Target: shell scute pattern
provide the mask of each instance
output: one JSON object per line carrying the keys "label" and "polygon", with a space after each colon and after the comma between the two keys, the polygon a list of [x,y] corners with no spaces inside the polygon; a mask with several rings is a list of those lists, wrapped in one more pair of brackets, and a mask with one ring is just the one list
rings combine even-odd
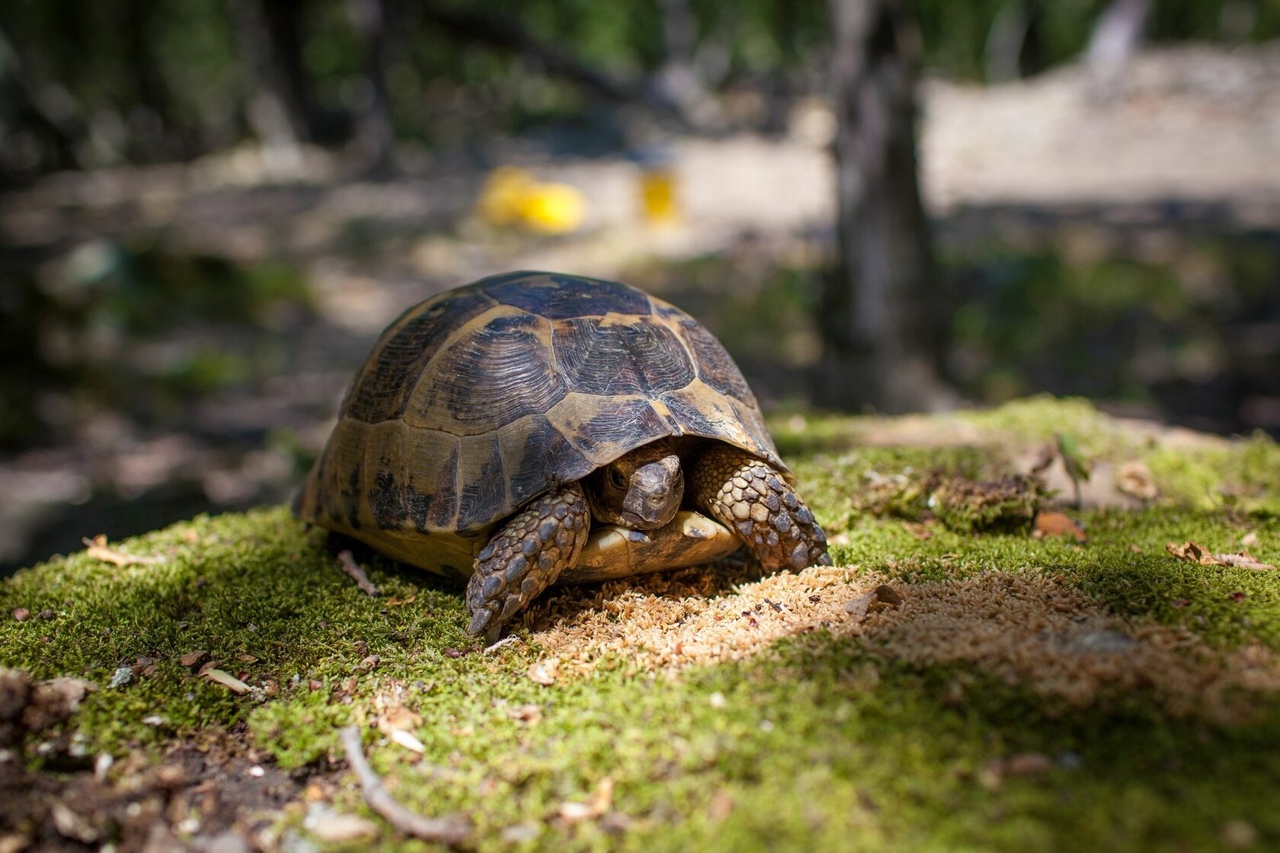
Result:
{"label": "shell scute pattern", "polygon": [[731,358],[717,339],[704,327],[686,316],[678,321],[682,337],[691,352],[698,367],[698,376],[712,388],[721,393],[748,403],[753,407],[756,405],[754,396]]}
{"label": "shell scute pattern", "polygon": [[556,404],[569,391],[564,378],[554,365],[548,341],[551,335],[550,325],[535,315],[502,313],[510,309],[502,305],[471,320],[469,329],[458,335],[423,369],[412,399],[403,416],[411,426],[442,429],[458,435],[480,436],[527,416],[543,413]]}
{"label": "shell scute pattern", "polygon": [[337,428],[299,501],[301,516],[325,524],[332,520],[351,530],[411,530],[467,536],[497,522],[549,489],[574,481],[641,445],[666,436],[699,436],[731,443],[785,470],[766,432],[753,395],[725,350],[700,324],[678,309],[624,284],[545,273],[515,273],[487,279],[433,298],[406,312],[384,333],[346,397]]}
{"label": "shell scute pattern", "polygon": [[351,387],[343,406],[343,416],[370,423],[398,418],[402,416],[425,368],[449,341],[451,333],[495,304],[484,292],[463,290],[453,295],[443,294],[408,310],[383,333],[371,356]]}
{"label": "shell scute pattern", "polygon": [[499,437],[495,434],[484,439],[490,445],[488,454],[478,453],[471,457],[471,461],[481,461],[478,466],[464,464],[460,478],[463,484],[455,527],[462,530],[472,529],[494,521],[493,507],[514,506],[509,496],[507,471],[503,459]]}
{"label": "shell scute pattern", "polygon": [[646,317],[631,317],[628,323],[614,322],[607,325],[590,318],[556,322],[554,345],[556,361],[572,388],[585,394],[606,395],[636,395],[657,396],[667,391],[686,387],[696,376],[689,354],[671,329]]}
{"label": "shell scute pattern", "polygon": [[653,309],[647,295],[633,288],[615,282],[549,273],[517,273],[484,280],[479,283],[485,293],[498,302],[554,320],[603,315],[610,313],[649,315]]}

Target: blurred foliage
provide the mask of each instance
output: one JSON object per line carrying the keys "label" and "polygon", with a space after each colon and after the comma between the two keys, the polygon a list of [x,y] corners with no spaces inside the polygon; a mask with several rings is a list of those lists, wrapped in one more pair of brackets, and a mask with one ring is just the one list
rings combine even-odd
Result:
{"label": "blurred foliage", "polygon": [[[1274,367],[1280,357],[1280,298],[1275,271],[1280,268],[1280,244],[1273,235],[1152,232],[1128,245],[1098,245],[1095,230],[1067,228],[1041,245],[1020,248],[1004,243],[953,244],[941,253],[937,303],[949,320],[944,351],[946,375],[968,401],[999,404],[1035,392],[1087,397],[1131,406],[1137,411],[1159,411],[1172,420],[1216,433],[1263,428],[1276,432],[1273,413],[1249,410],[1257,401],[1280,398],[1280,376]],[[814,320],[823,267],[820,256],[761,263],[759,255],[747,248],[683,262],[628,268],[623,278],[673,300],[706,321],[740,364],[770,408],[802,403],[807,389],[802,377],[816,364],[819,344]],[[805,421],[806,441],[825,441],[816,422]]]}
{"label": "blurred foliage", "polygon": [[0,448],[25,446],[48,434],[49,406],[105,407],[145,419],[170,418],[197,398],[280,372],[287,357],[288,331],[311,317],[312,295],[300,268],[273,262],[244,266],[210,256],[169,253],[153,246],[129,246],[103,238],[80,245],[54,271],[41,278],[18,271],[0,302],[0,331],[7,353],[0,377]]}
{"label": "blurred foliage", "polygon": [[[780,95],[822,87],[828,32],[826,3],[751,0],[733,5],[700,0],[613,5],[574,0],[524,0],[495,9],[471,0],[190,0],[176,5],[135,0],[12,0],[0,5],[0,165],[12,176],[30,175],[50,168],[175,159],[225,147],[252,135],[254,103],[273,76],[254,53],[254,21],[285,21],[274,57],[287,68],[293,62],[302,136],[325,144],[350,140],[361,117],[376,101],[370,67],[381,65],[396,135],[426,144],[463,143],[476,133],[509,131],[536,120],[579,114],[587,106],[582,89],[548,72],[546,56],[502,42],[477,22],[491,22],[583,67],[631,85],[650,81],[668,58],[673,9],[693,28],[690,62],[704,87],[716,92],[745,86]],[[1023,69],[1035,71],[1064,61],[1080,51],[1105,0],[982,0],[961,4],[938,0],[916,0],[929,69],[947,75],[980,80],[993,25],[1012,16],[1026,22]],[[1154,40],[1263,40],[1280,36],[1280,0],[1162,0],[1155,5],[1150,27]],[[372,7],[386,19],[382,37],[372,41],[360,20]]]}
{"label": "blurred foliage", "polygon": [[1059,246],[1026,253],[1000,248],[955,253],[945,261],[957,286],[950,371],[965,392],[995,403],[1039,389],[1158,405],[1177,418],[1230,410],[1251,394],[1268,395],[1278,392],[1271,366],[1278,354],[1272,331],[1280,320],[1273,273],[1280,261],[1280,247],[1273,238],[1241,236],[1176,242],[1166,258],[1078,257]]}

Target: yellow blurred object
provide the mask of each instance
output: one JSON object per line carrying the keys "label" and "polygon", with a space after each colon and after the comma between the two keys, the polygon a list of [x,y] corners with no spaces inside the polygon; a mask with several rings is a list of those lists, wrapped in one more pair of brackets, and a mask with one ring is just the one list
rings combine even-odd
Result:
{"label": "yellow blurred object", "polygon": [[586,216],[586,201],[582,193],[570,185],[549,183],[534,185],[523,197],[520,206],[520,220],[525,227],[531,230],[548,234],[568,233],[580,227]]}
{"label": "yellow blurred object", "polygon": [[662,167],[642,170],[640,178],[640,191],[643,217],[649,224],[666,224],[676,221],[679,217],[679,211],[676,190],[676,175],[671,168]]}
{"label": "yellow blurred object", "polygon": [[524,170],[513,166],[503,166],[492,171],[482,187],[477,205],[477,213],[489,224],[502,227],[513,225],[519,217],[520,205],[523,197],[536,182],[531,174]]}
{"label": "yellow blurred object", "polygon": [[540,183],[526,170],[511,165],[493,170],[481,190],[477,206],[477,214],[488,223],[498,227],[519,227],[542,234],[560,234],[572,232],[580,227],[586,216],[588,202],[580,191],[566,184]]}

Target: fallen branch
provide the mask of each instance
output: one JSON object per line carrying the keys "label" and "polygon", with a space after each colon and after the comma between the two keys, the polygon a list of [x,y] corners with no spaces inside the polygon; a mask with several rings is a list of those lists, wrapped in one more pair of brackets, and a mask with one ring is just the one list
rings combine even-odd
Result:
{"label": "fallen branch", "polygon": [[348,763],[360,782],[363,795],[370,808],[399,831],[421,839],[459,846],[470,838],[472,827],[468,820],[459,817],[429,818],[411,811],[395,800],[383,785],[381,780],[366,761],[360,740],[359,726],[351,725],[340,730],[339,735]]}
{"label": "fallen branch", "polygon": [[343,571],[355,580],[359,589],[372,597],[376,597],[380,594],[378,589],[368,578],[362,567],[356,563],[351,550],[343,550],[336,556]]}

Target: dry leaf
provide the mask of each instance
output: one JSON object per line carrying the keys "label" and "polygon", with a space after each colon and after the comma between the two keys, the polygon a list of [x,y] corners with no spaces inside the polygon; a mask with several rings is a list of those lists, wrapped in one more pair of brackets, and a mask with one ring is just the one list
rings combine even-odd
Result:
{"label": "dry leaf", "polygon": [[1069,536],[1082,543],[1087,541],[1087,536],[1083,529],[1072,519],[1064,513],[1053,511],[1042,511],[1037,513],[1034,522],[1033,536],[1037,537],[1052,536]]}
{"label": "dry leaf", "polygon": [[902,524],[905,530],[915,538],[922,541],[930,539],[933,535],[933,530],[931,530],[927,523],[904,521]]}
{"label": "dry leaf", "polygon": [[735,805],[732,795],[726,789],[719,789],[712,796],[708,805],[708,816],[713,823],[721,823],[729,817]]}
{"label": "dry leaf", "polygon": [[541,707],[536,704],[524,704],[508,710],[508,716],[514,720],[529,725],[535,725],[541,722],[543,716]]}
{"label": "dry leaf", "polygon": [[605,814],[611,809],[614,786],[614,782],[611,777],[602,778],[587,803],[569,802],[560,804],[557,811],[560,818],[568,822],[574,822],[597,818]]}
{"label": "dry leaf", "polygon": [[410,730],[421,724],[422,718],[416,713],[402,705],[395,705],[387,709],[378,719],[378,726],[382,731],[401,730]]}
{"label": "dry leaf", "polygon": [[874,603],[882,604],[891,607],[898,607],[903,603],[903,599],[901,595],[890,586],[882,584],[876,587],[874,591],[875,595],[875,599]]}
{"label": "dry leaf", "polygon": [[184,667],[191,667],[196,666],[204,662],[209,656],[209,652],[202,650],[199,650],[183,654],[179,659],[180,664]]}
{"label": "dry leaf", "polygon": [[887,585],[880,585],[874,589],[852,600],[844,605],[845,611],[850,614],[855,622],[865,618],[871,606],[879,604],[891,607],[899,607],[903,601],[902,597],[891,587]]}
{"label": "dry leaf", "polygon": [[1226,566],[1261,571],[1275,570],[1276,566],[1258,561],[1245,550],[1238,553],[1214,554],[1193,541],[1188,540],[1180,546],[1172,542],[1166,543],[1166,549],[1175,558],[1208,566]]}
{"label": "dry leaf", "polygon": [[212,668],[204,672],[203,675],[210,680],[223,685],[237,694],[241,694],[248,693],[252,688],[248,684],[226,672],[220,669]]}
{"label": "dry leaf", "polygon": [[848,602],[844,606],[844,610],[852,617],[853,621],[858,622],[865,618],[870,606],[876,597],[876,591],[872,590]]}
{"label": "dry leaf", "polygon": [[1175,543],[1171,542],[1166,543],[1166,550],[1173,556],[1178,559],[1194,562],[1200,562],[1207,552],[1200,546],[1189,540],[1180,546]]}
{"label": "dry leaf", "polygon": [[106,535],[100,534],[91,539],[82,538],[82,542],[87,546],[86,554],[92,558],[111,563],[119,567],[125,567],[138,564],[152,564],[161,562],[161,558],[155,557],[144,557],[125,554],[109,547],[108,547]]}
{"label": "dry leaf", "polygon": [[99,831],[90,822],[61,802],[54,802],[51,807],[54,826],[58,833],[64,837],[86,844],[91,844],[99,840]]}
{"label": "dry leaf", "polygon": [[1254,847],[1258,839],[1258,830],[1248,821],[1241,819],[1233,819],[1226,822],[1220,830],[1219,837],[1224,847],[1230,850],[1244,850]]}
{"label": "dry leaf", "polygon": [[536,662],[528,668],[528,677],[535,682],[545,686],[553,684],[558,679],[560,663],[558,659],[550,658]]}
{"label": "dry leaf", "polygon": [[1239,568],[1243,568],[1258,571],[1267,571],[1277,569],[1274,565],[1263,563],[1255,559],[1246,551],[1232,554],[1217,554],[1211,555],[1219,564]]}
{"label": "dry leaf", "polygon": [[332,844],[349,843],[376,838],[379,833],[378,825],[368,820],[355,815],[331,813],[311,818],[304,823],[304,827],[319,841]]}
{"label": "dry leaf", "polygon": [[1256,547],[1261,543],[1257,533],[1255,531],[1251,531],[1243,536],[1240,541],[1241,548]]}
{"label": "dry leaf", "polygon": [[1138,461],[1129,461],[1120,466],[1115,478],[1115,483],[1117,490],[1127,495],[1146,501],[1151,500],[1158,496],[1158,491],[1153,474],[1146,465]]}
{"label": "dry leaf", "polygon": [[1012,755],[1004,761],[1003,766],[1005,774],[1015,776],[1038,775],[1052,770],[1053,762],[1048,756],[1041,753],[1029,752]]}
{"label": "dry leaf", "polygon": [[425,747],[419,739],[408,731],[401,729],[392,729],[387,732],[388,738],[398,745],[417,754],[421,754],[425,753]]}

